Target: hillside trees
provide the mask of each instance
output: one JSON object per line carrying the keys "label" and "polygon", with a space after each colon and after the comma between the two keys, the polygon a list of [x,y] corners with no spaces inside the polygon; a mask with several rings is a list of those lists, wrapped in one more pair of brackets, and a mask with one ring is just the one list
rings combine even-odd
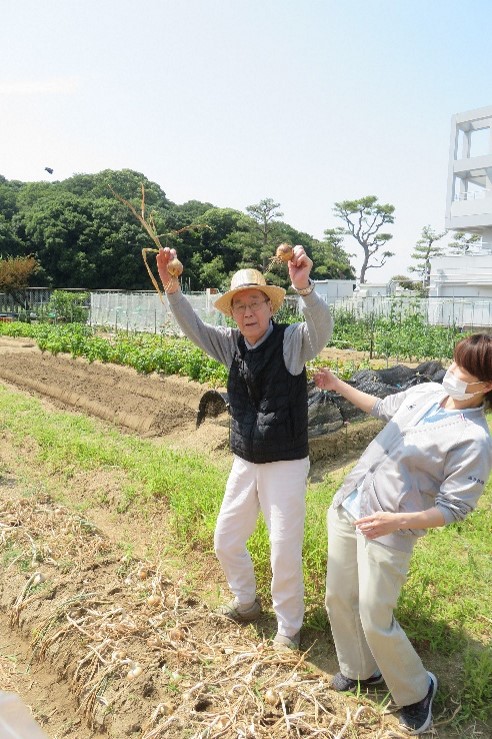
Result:
{"label": "hillside trees", "polygon": [[183,234],[182,239],[184,244],[191,242],[191,249],[178,251],[185,267],[184,278],[188,277],[192,290],[201,290],[211,287],[221,288],[228,280],[229,274],[235,270],[237,263],[241,257],[241,235],[247,231],[247,224],[244,214],[232,208],[219,208],[211,207],[200,216],[197,228]]}
{"label": "hillside trees", "polygon": [[0,213],[0,258],[4,258],[18,254],[18,253],[22,246],[20,241],[13,230],[11,222],[6,219],[4,215]]}
{"label": "hillside trees", "polygon": [[0,175],[0,216],[4,217],[6,221],[10,221],[17,210],[17,197],[18,191],[22,184],[22,183],[15,181],[9,181],[4,177]]}
{"label": "hillside trees", "polygon": [[394,206],[387,204],[380,204],[376,196],[367,196],[359,199],[336,202],[333,211],[335,216],[343,220],[345,224],[344,233],[353,237],[362,248],[364,255],[359,278],[361,284],[366,283],[366,273],[368,269],[377,269],[382,267],[394,253],[387,250],[381,251],[392,238],[391,234],[379,231],[384,225],[394,223]]}
{"label": "hillside trees", "polygon": [[94,253],[94,246],[87,238],[90,221],[89,205],[83,200],[63,192],[53,192],[47,197],[37,200],[30,209],[21,209],[15,217],[16,227],[24,242],[36,256],[45,271],[49,276],[52,286],[76,287],[79,285],[93,282],[95,274]]}
{"label": "hillside trees", "polygon": [[[140,187],[141,175],[127,171],[120,173],[107,171],[98,175],[77,175],[61,183],[28,183],[19,191],[17,199],[18,210],[12,219],[12,228],[18,240],[17,254],[34,253],[47,277],[47,284],[55,288],[84,287],[91,289],[142,289],[148,287],[148,278],[141,257],[141,248],[149,245],[147,238],[140,227],[116,200],[108,185],[112,184],[126,191],[132,189],[132,195],[137,194],[136,207],[141,208]],[[161,189],[155,185],[149,187],[149,199],[163,210],[170,205]]]}
{"label": "hillside trees", "polygon": [[[29,182],[9,181],[0,176],[0,257],[27,257],[32,254],[39,265],[35,284],[56,289],[72,288],[95,289],[152,289],[141,253],[143,248],[156,246],[134,214],[116,197],[115,193],[131,203],[138,214],[142,209],[142,185],[145,196],[145,216],[152,219],[163,246],[176,247],[184,267],[182,283],[186,290],[198,291],[210,287],[223,289],[229,286],[232,273],[243,267],[254,267],[264,272],[279,243],[303,244],[314,263],[313,276],[318,279],[353,276],[340,234],[326,234],[322,242],[282,221],[278,203],[269,197],[246,208],[244,212],[230,208],[219,208],[208,202],[192,200],[180,205],[169,200],[161,187],[138,172],[126,169],[118,171],[106,170],[97,174],[77,174],[63,181],[49,182]],[[289,277],[284,265],[275,265],[269,270],[268,281],[289,288]],[[155,256],[150,254],[147,260],[155,275]]]}

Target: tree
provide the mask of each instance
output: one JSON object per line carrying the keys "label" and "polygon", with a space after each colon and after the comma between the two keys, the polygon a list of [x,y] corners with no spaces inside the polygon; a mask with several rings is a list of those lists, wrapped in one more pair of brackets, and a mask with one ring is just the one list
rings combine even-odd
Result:
{"label": "tree", "polygon": [[10,257],[4,258],[0,257],[0,291],[12,297],[15,303],[24,309],[28,309],[25,293],[32,277],[36,272],[38,268],[38,263],[34,257],[29,256],[27,257]]}
{"label": "tree", "polygon": [[13,219],[24,241],[35,255],[39,262],[50,278],[54,287],[79,287],[84,286],[93,287],[96,273],[95,258],[99,247],[88,235],[92,221],[92,202],[88,199],[81,198],[60,189],[53,189],[49,194],[40,198],[28,208],[22,208]]}
{"label": "tree", "polygon": [[423,228],[421,237],[417,242],[411,257],[417,261],[417,265],[408,267],[410,272],[415,272],[419,274],[424,289],[428,288],[430,282],[431,264],[431,258],[442,255],[444,249],[440,246],[436,245],[436,242],[443,238],[447,232],[445,229],[443,232],[436,232],[428,225]]}
{"label": "tree", "polygon": [[420,293],[422,292],[422,285],[420,281],[412,281],[408,275],[400,275],[398,274],[391,277],[391,282],[396,283],[402,288],[406,290],[416,291]]}
{"label": "tree", "polygon": [[113,170],[107,169],[93,175],[89,174],[77,174],[61,182],[58,187],[81,198],[93,199],[104,198],[114,199],[110,188],[129,201],[135,201],[139,210],[141,203],[141,188],[143,184],[145,191],[145,205],[148,210],[169,208],[171,204],[161,187],[156,183],[151,181],[141,173],[131,169]]}
{"label": "tree", "polygon": [[247,206],[246,210],[253,220],[256,228],[261,234],[263,268],[265,268],[269,260],[269,255],[270,235],[272,231],[273,222],[283,216],[283,212],[279,211],[280,204],[275,202],[270,197],[262,200],[257,204]]}
{"label": "tree", "polygon": [[455,239],[448,244],[449,253],[453,255],[462,254],[466,254],[472,245],[480,241],[482,236],[479,234],[472,234],[464,232],[457,232],[455,235]]}
{"label": "tree", "polygon": [[243,213],[231,208],[216,208],[212,207],[199,217],[200,224],[207,227],[182,235],[183,244],[189,245],[184,269],[189,265],[192,273],[191,280],[192,289],[198,290],[210,287],[217,287],[228,282],[228,276],[237,269],[237,264],[242,255],[239,234],[247,235],[249,230],[249,218]]}
{"label": "tree", "polygon": [[313,279],[355,279],[355,273],[353,268],[350,263],[350,258],[355,255],[347,253],[343,247],[343,242],[345,231],[343,228],[338,227],[334,229],[328,229],[324,231],[325,238],[321,241],[314,241],[312,248],[312,256],[314,264],[312,273]]}
{"label": "tree", "polygon": [[0,257],[14,256],[18,256],[21,248],[21,243],[14,232],[10,221],[8,221],[0,212]]}
{"label": "tree", "polygon": [[46,313],[49,315],[53,314],[57,321],[72,323],[76,322],[84,323],[88,320],[89,310],[87,304],[89,300],[89,293],[82,292],[72,293],[61,290],[55,290],[52,294],[46,307]]}
{"label": "tree", "polygon": [[[382,226],[386,223],[390,224],[394,223],[394,206],[387,204],[379,204],[377,196],[367,196],[357,200],[337,202],[333,210],[335,216],[342,219],[346,225],[343,233],[353,236],[364,251],[364,257],[359,279],[360,283],[365,284],[366,270],[381,268],[394,253],[386,250],[375,256],[386,243],[392,238],[392,234],[379,232]],[[370,263],[373,256],[376,263]]]}

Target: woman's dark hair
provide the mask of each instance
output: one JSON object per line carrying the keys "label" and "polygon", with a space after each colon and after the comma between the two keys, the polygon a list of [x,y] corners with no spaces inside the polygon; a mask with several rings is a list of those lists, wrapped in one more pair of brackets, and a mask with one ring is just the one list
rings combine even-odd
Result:
{"label": "woman's dark hair", "polygon": [[[459,341],[456,345],[454,351],[454,360],[458,366],[464,369],[479,380],[487,382],[492,382],[492,336],[484,333],[473,334]],[[485,402],[488,407],[492,407],[492,390],[485,395]]]}

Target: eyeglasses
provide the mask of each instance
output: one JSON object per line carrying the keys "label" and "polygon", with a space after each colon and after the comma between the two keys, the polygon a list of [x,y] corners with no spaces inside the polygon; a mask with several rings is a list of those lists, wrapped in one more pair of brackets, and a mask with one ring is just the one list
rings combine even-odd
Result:
{"label": "eyeglasses", "polygon": [[262,305],[269,301],[268,297],[267,299],[263,300],[252,300],[249,304],[237,303],[232,303],[232,312],[238,315],[244,315],[248,309],[249,310],[255,313],[261,309]]}

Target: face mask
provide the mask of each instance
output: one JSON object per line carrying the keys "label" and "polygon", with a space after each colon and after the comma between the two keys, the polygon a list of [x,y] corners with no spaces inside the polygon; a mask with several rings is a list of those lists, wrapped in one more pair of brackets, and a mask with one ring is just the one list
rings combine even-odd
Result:
{"label": "face mask", "polygon": [[478,391],[471,393],[465,391],[468,383],[458,378],[448,369],[442,381],[442,386],[451,398],[458,401],[462,401],[471,399],[476,395],[482,394],[482,391]]}

